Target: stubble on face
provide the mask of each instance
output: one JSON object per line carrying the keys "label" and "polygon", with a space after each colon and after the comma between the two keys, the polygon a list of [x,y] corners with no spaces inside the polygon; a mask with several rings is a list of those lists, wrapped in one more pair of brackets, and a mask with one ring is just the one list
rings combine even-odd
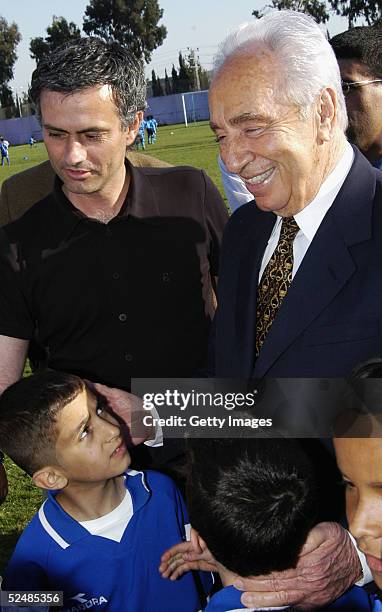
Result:
{"label": "stubble on face", "polygon": [[50,91],[44,91],[41,97],[41,104],[44,138],[52,166],[64,184],[64,190],[69,199],[71,194],[78,195],[103,195],[122,185],[125,175],[124,162],[127,144],[129,144],[130,130],[122,127],[121,120],[114,102],[110,86],[92,87],[69,94]]}

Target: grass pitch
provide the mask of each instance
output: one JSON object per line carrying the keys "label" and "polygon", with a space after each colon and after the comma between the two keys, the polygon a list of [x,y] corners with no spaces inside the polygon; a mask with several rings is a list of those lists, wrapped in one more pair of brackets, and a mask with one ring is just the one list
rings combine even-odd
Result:
{"label": "grass pitch", "polygon": [[[217,164],[218,146],[207,122],[200,123],[190,124],[187,128],[183,125],[164,126],[158,129],[157,142],[151,146],[146,143],[146,153],[175,165],[189,165],[204,169],[215,183],[225,198]],[[43,498],[41,493],[33,484],[30,478],[14,465],[10,460],[6,459],[5,465],[9,481],[9,493],[7,499],[0,508],[0,575],[11,554],[20,534],[40,505]],[[9,150],[11,165],[0,167],[0,184],[7,178],[47,159],[47,154],[43,143],[39,143],[34,146],[24,145],[15,147],[11,146]]]}

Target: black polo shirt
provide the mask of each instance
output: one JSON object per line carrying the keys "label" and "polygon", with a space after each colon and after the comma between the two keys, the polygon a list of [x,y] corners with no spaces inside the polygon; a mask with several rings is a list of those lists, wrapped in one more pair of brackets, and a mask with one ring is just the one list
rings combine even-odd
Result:
{"label": "black polo shirt", "polygon": [[135,168],[128,164],[131,180],[128,195],[119,215],[106,224],[87,217],[75,208],[64,195],[57,177],[53,193],[33,206],[22,218],[1,229],[0,237],[0,334],[35,341],[41,349],[46,366],[122,388],[128,388],[132,377],[188,377],[205,365],[208,330],[214,312],[210,276],[217,275],[220,242],[227,215],[225,206],[216,188],[204,172],[188,167],[156,168]]}

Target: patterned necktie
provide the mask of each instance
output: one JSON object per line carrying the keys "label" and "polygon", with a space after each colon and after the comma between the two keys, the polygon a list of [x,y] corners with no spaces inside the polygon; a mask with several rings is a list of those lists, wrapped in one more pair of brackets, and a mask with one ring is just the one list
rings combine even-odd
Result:
{"label": "patterned necktie", "polygon": [[256,335],[256,356],[258,356],[267,334],[273,322],[290,285],[292,279],[293,259],[293,242],[299,228],[293,217],[283,218],[279,240],[275,250],[263,273],[257,292]]}

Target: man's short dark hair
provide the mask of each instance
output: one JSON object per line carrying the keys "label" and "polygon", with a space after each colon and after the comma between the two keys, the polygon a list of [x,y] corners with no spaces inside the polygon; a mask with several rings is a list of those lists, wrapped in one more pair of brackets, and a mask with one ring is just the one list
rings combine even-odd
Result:
{"label": "man's short dark hair", "polygon": [[76,397],[85,387],[84,382],[76,376],[51,370],[47,370],[23,379],[8,387],[0,397],[0,448],[21,468],[31,475],[55,459],[54,451],[57,435],[55,428],[56,418],[60,411]]}
{"label": "man's short dark hair", "polygon": [[63,45],[40,61],[32,76],[30,94],[39,117],[41,116],[40,109],[40,100],[42,92],[46,90],[69,94],[96,86],[109,85],[124,128],[133,122],[137,111],[144,110],[146,103],[146,86],[143,65],[133,54],[116,42],[107,42],[95,37],[79,38]]}
{"label": "man's short dark hair", "polygon": [[351,59],[360,61],[366,65],[370,74],[377,78],[382,78],[382,28],[377,26],[365,27],[356,27],[337,35],[330,39],[330,42],[336,55],[337,59]]}
{"label": "man's short dark hair", "polygon": [[287,439],[256,438],[250,439],[193,440],[190,444],[190,470],[188,486],[188,498],[191,524],[199,533],[216,559],[228,569],[242,576],[258,575],[294,567],[309,530],[315,522],[315,508],[316,492],[310,463],[296,440]]}

